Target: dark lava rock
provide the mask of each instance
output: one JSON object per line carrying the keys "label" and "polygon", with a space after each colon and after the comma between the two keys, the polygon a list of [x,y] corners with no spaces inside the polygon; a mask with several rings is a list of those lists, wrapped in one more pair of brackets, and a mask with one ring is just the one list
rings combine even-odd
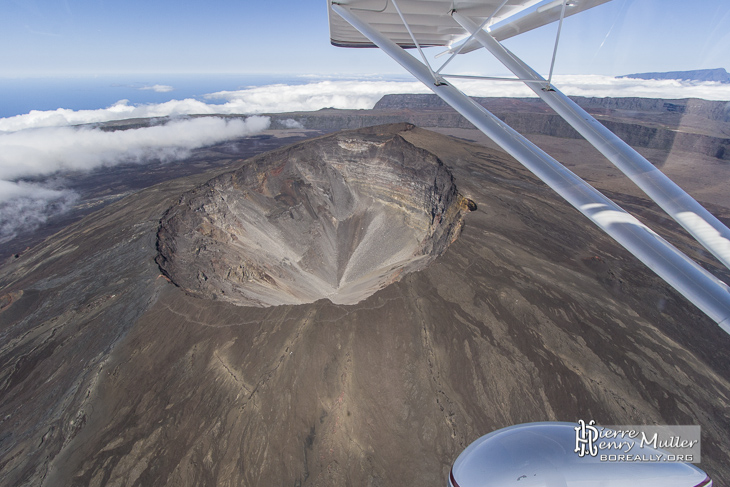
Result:
{"label": "dark lava rock", "polygon": [[241,305],[260,306],[308,303],[325,297],[338,304],[355,304],[408,273],[422,269],[443,252],[456,237],[470,203],[459,195],[450,172],[434,155],[409,143],[397,134],[363,131],[357,134],[341,133],[258,157],[234,172],[226,173],[187,193],[164,215],[158,235],[159,265],[174,283],[197,296],[220,299]]}
{"label": "dark lava rock", "polygon": [[[718,486],[730,483],[730,337],[509,157],[479,145],[400,125],[347,133],[323,142],[348,155],[335,141],[388,141],[410,153],[413,146],[436,156],[452,174],[440,173],[434,158],[424,154],[425,165],[409,157],[395,158],[418,174],[425,168],[441,189],[453,184],[480,209],[467,215],[459,238],[428,266],[349,306],[322,299],[308,304],[250,307],[188,295],[160,274],[156,242],[161,220],[183,224],[230,217],[223,205],[195,221],[189,202],[208,201],[204,183],[221,173],[182,178],[150,187],[92,214],[0,267],[0,485],[5,486],[389,486],[444,486],[454,459],[473,440],[498,428],[531,421],[594,419],[600,424],[696,424],[702,427],[702,464]],[[296,180],[294,170],[282,164],[281,178],[265,208],[297,208],[294,198],[315,198],[304,185],[287,186],[282,183]],[[272,172],[269,156],[243,163],[263,170],[236,171],[213,182],[232,185],[236,174],[255,178]],[[691,239],[673,230],[671,238],[692,250]],[[418,207],[424,200],[403,198],[401,206]],[[301,202],[300,214],[323,228]],[[712,267],[710,258],[696,252],[701,264]],[[211,243],[230,250],[223,236]],[[314,210],[327,201],[324,197],[309,203]],[[637,197],[631,204],[651,208]],[[406,217],[394,211],[399,227]],[[185,218],[167,218],[178,210]]]}

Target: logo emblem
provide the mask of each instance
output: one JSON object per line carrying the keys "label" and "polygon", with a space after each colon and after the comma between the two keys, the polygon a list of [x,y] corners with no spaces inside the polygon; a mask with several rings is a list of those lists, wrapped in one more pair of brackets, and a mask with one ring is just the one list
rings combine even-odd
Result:
{"label": "logo emblem", "polygon": [[583,457],[587,454],[594,457],[598,455],[598,449],[595,443],[599,436],[598,429],[594,426],[596,421],[592,420],[587,424],[582,419],[578,421],[579,426],[575,427],[576,436],[575,453],[578,453],[579,457]]}

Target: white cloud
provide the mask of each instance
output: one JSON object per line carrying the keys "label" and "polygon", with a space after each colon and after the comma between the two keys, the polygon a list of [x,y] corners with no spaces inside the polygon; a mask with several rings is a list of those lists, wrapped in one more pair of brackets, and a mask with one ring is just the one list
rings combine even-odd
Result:
{"label": "white cloud", "polygon": [[[429,89],[419,82],[393,81],[325,81],[300,85],[270,85],[235,91],[225,91],[206,95],[206,99],[226,101],[217,108],[224,113],[271,113],[293,111],[307,111],[330,107],[344,109],[370,109],[384,94],[408,93],[406,94],[431,93]],[[567,95],[601,97],[701,98],[711,100],[730,100],[730,85],[710,82],[697,83],[672,80],[642,80],[593,75],[584,75],[566,76],[554,76],[554,84]],[[452,83],[468,95],[486,97],[532,97],[537,96],[522,83],[458,79],[451,79]]]}
{"label": "white cloud", "polygon": [[[696,82],[673,80],[647,80],[624,78],[596,75],[558,75],[553,78],[554,86],[567,95],[574,96],[597,97],[634,97],[671,99],[690,98],[698,98],[723,101],[730,100],[730,84],[723,84],[716,82]],[[472,96],[489,97],[532,97],[537,96],[522,83],[512,82],[489,82],[474,80],[452,79],[453,84],[466,93]]]}
{"label": "white cloud", "polygon": [[268,128],[271,120],[267,117],[254,116],[246,119],[225,120],[217,117],[205,117],[172,121],[164,125],[117,131],[103,131],[97,128],[81,127],[47,127],[0,134],[0,179],[9,180],[31,176],[47,175],[61,170],[89,170],[103,165],[107,166],[125,162],[145,162],[151,160],[170,160],[184,158],[193,149],[240,137],[256,134]]}
{"label": "white cloud", "polygon": [[[173,100],[158,104],[130,105],[127,100],[122,100],[109,107],[95,110],[71,110],[61,108],[49,111],[32,111],[26,114],[0,119],[0,131],[10,132],[35,127],[48,127],[100,122],[133,118],[158,117],[192,114],[250,114],[310,111],[328,107],[343,109],[370,109],[384,94],[409,93],[432,93],[427,87],[417,81],[366,81],[331,80],[296,85],[279,84],[254,87],[233,91],[223,91],[205,95],[205,101],[193,99]],[[730,85],[710,82],[696,83],[672,80],[651,80],[623,79],[597,75],[564,75],[554,77],[554,84],[562,91],[569,95],[603,97],[614,97],[701,98],[711,100],[730,100]],[[506,97],[528,97],[536,95],[521,83],[466,80],[451,80],[457,86],[472,96]]]}
{"label": "white cloud", "polygon": [[14,199],[25,198],[36,198],[46,200],[52,200],[63,196],[64,190],[53,189],[44,185],[22,181],[15,182],[0,180],[0,204],[5,203]]}
{"label": "white cloud", "polygon": [[65,189],[53,189],[44,185],[24,182],[13,182],[0,180],[0,244],[11,240],[19,233],[34,230],[44,223],[52,216],[68,211],[78,199],[78,193]]}
{"label": "white cloud", "polygon": [[165,103],[134,106],[129,104],[128,100],[122,100],[107,108],[92,110],[73,110],[61,108],[56,110],[42,111],[33,110],[26,114],[0,119],[0,131],[11,132],[31,128],[60,126],[93,123],[136,118],[173,116],[191,114],[215,114],[215,110],[205,103],[190,99],[174,100]]}
{"label": "white cloud", "polygon": [[127,162],[143,163],[160,160],[167,161],[187,157],[192,149],[258,133],[270,127],[270,118],[261,116],[255,116],[244,119],[227,120],[217,117],[205,117],[172,121],[164,125],[110,132],[88,127],[47,127],[0,134],[0,243],[10,241],[18,232],[31,230],[42,224],[51,216],[65,212],[77,201],[78,195],[66,189],[17,180],[21,178],[46,176],[62,171],[86,171]]}
{"label": "white cloud", "polygon": [[73,125],[137,118],[173,116],[195,114],[249,114],[274,113],[303,110],[316,110],[327,107],[347,109],[370,109],[386,93],[428,93],[427,88],[417,82],[337,81],[325,81],[301,85],[271,85],[235,91],[213,93],[205,96],[207,100],[218,101],[208,103],[193,99],[173,100],[157,104],[130,105],[128,100],[121,100],[109,107],[95,110],[73,110],[61,108],[56,110],[42,111],[33,110],[28,113],[0,119],[0,131],[10,132],[31,128]]}
{"label": "white cloud", "polygon": [[289,118],[290,119],[281,120],[279,123],[288,129],[303,129],[304,125],[300,122],[296,120]]}
{"label": "white cloud", "polygon": [[555,85],[562,91],[569,95],[597,97],[631,97],[677,99],[686,98],[699,98],[709,100],[725,101],[730,100],[730,84],[724,84],[717,82],[697,82],[673,80],[646,80],[626,78],[615,78],[607,76],[591,75],[564,75],[555,77]]}
{"label": "white cloud", "polygon": [[384,94],[401,93],[430,93],[429,89],[419,82],[371,81],[321,81],[321,82],[298,85],[285,85],[281,84],[256,87],[235,91],[224,91],[206,95],[207,100],[226,100],[222,106],[229,113],[268,113],[318,110],[322,108],[357,109],[371,109]]}
{"label": "white cloud", "polygon": [[156,85],[142,87],[140,90],[147,90],[154,91],[158,93],[164,93],[168,92],[173,91],[174,87],[167,85],[154,84]]}

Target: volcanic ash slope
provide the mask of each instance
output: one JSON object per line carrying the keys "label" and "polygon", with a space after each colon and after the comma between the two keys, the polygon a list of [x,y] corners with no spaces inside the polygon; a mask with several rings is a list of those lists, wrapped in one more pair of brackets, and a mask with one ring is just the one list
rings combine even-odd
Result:
{"label": "volcanic ash slope", "polygon": [[[699,424],[702,428],[702,466],[720,486],[730,482],[730,357],[730,340],[720,329],[504,154],[404,125],[337,134],[258,158],[227,174],[179,179],[150,188],[104,208],[0,268],[0,485],[257,486],[444,486],[453,460],[473,440],[500,427],[532,421],[593,419],[602,424]],[[329,300],[274,306],[246,306],[249,281],[265,299],[315,299],[361,277],[370,293],[392,269],[402,278],[366,297],[342,296],[356,304],[336,304]],[[458,220],[447,215],[459,208],[459,193],[475,201],[478,209],[466,214],[460,236],[424,268],[419,258],[453,239]],[[251,251],[247,217],[280,233],[282,239]],[[403,257],[392,253],[403,237],[420,270],[406,274],[393,268]],[[389,255],[353,259],[359,247],[382,236]],[[390,165],[388,172],[356,173],[358,153],[375,166]],[[289,277],[314,289],[306,297],[284,284]],[[298,164],[273,164],[296,154],[321,154]],[[687,238],[671,229],[663,233],[685,248],[692,248]],[[381,267],[373,281],[355,263]],[[308,222],[299,241],[291,236],[299,219]],[[317,266],[314,253],[332,249],[322,267]],[[421,189],[403,190],[402,182],[414,181]],[[401,153],[420,153],[423,164]],[[244,269],[229,276],[224,269]]]}

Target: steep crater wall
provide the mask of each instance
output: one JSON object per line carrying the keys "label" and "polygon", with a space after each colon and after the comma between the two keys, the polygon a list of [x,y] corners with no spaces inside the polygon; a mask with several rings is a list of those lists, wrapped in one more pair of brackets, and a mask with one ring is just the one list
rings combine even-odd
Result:
{"label": "steep crater wall", "polygon": [[219,299],[246,306],[268,306],[305,303],[327,298],[338,304],[354,304],[409,272],[422,269],[445,250],[459,233],[464,213],[476,208],[474,203],[459,195],[450,172],[436,156],[405,141],[396,132],[413,127],[402,124],[335,134],[254,158],[238,170],[224,174],[181,196],[180,201],[166,212],[158,232],[158,263],[163,272],[177,285],[200,297]]}

